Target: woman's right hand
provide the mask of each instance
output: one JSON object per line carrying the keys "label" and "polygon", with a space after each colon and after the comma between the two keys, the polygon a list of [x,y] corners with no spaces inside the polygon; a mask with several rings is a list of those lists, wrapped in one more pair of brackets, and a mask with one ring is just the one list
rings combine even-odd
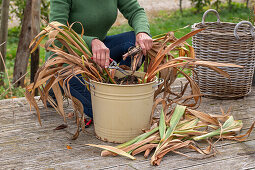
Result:
{"label": "woman's right hand", "polygon": [[109,66],[110,52],[110,50],[106,47],[104,43],[98,39],[94,39],[94,41],[93,39],[91,43],[93,58],[93,60],[103,68],[105,68]]}

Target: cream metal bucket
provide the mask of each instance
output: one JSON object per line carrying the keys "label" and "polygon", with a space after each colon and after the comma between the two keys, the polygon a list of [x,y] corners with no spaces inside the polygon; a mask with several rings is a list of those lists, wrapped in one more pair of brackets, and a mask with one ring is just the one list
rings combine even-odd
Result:
{"label": "cream metal bucket", "polygon": [[[102,83],[91,80],[91,95],[93,112],[93,116],[95,131],[97,137],[104,141],[112,142],[117,143],[122,143],[127,141],[141,134],[143,129],[149,128],[153,103],[154,91],[154,87],[157,86],[157,78],[152,82],[144,84],[128,85],[119,85]],[[139,77],[143,77],[145,73],[141,72],[135,72],[135,75]],[[116,76],[120,78],[124,76],[124,75],[120,73],[116,73]]]}

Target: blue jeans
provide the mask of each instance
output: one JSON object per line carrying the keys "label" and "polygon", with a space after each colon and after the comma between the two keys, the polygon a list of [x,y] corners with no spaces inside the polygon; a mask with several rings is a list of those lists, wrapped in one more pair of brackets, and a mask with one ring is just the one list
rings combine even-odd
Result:
{"label": "blue jeans", "polygon": [[[125,60],[126,61],[122,60],[122,55],[126,53],[130,47],[136,46],[135,45],[136,37],[134,32],[132,31],[124,33],[116,35],[108,36],[107,36],[103,42],[106,46],[106,47],[110,49],[110,57],[121,65],[126,65],[130,67],[131,63],[131,61],[130,57]],[[93,118],[93,114],[91,100],[91,95],[89,91],[87,89],[77,78],[73,77],[69,82],[71,95],[79,100],[83,105],[85,114],[90,117]],[[78,75],[79,78],[83,83],[84,81],[81,75]]]}
{"label": "blue jeans", "polygon": [[116,35],[108,36],[107,36],[103,42],[106,46],[106,47],[110,49],[110,58],[111,58],[121,65],[131,66],[131,58],[129,57],[125,60],[126,61],[122,60],[122,55],[124,55],[127,51],[128,53],[129,48],[135,46],[136,38],[135,34],[132,30],[131,32],[128,32]]}

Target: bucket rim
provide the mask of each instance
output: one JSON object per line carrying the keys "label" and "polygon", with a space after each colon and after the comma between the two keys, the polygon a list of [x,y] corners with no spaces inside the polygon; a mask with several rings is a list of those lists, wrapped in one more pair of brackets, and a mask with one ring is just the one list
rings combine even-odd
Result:
{"label": "bucket rim", "polygon": [[122,87],[134,87],[141,86],[150,85],[156,83],[156,82],[158,79],[155,75],[154,79],[155,80],[147,83],[137,84],[123,85],[117,84],[113,84],[105,83],[95,81],[95,80],[90,79],[90,82],[97,84],[109,86]]}

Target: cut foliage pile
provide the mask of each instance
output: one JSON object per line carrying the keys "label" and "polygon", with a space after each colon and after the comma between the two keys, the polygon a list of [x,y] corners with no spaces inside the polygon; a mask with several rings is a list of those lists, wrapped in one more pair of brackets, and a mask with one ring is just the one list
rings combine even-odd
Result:
{"label": "cut foliage pile", "polygon": [[[81,74],[87,83],[91,80],[100,82],[117,84],[114,79],[115,69],[107,68],[102,68],[92,59],[92,55],[87,45],[83,39],[84,32],[78,34],[72,29],[72,25],[76,23],[67,26],[56,22],[52,22],[40,33],[33,39],[30,46],[32,52],[40,45],[53,54],[38,71],[35,77],[35,81],[26,87],[26,97],[28,101],[37,111],[38,119],[41,125],[39,106],[34,98],[36,89],[40,92],[40,98],[47,109],[47,102],[56,109],[57,113],[63,116],[65,121],[66,117],[63,106],[63,97],[68,97],[72,101],[74,112],[76,117],[77,129],[76,133],[72,139],[77,139],[81,126],[84,131],[84,119],[83,106],[79,100],[71,96],[69,84],[70,79]],[[144,68],[145,76],[141,79],[136,80],[139,83],[147,83],[153,80],[159,74],[164,80],[164,84],[160,85],[155,93],[155,99],[159,94],[163,93],[163,99],[156,99],[154,108],[159,102],[163,102],[168,107],[175,103],[191,108],[197,107],[201,99],[200,91],[198,86],[186,72],[186,70],[192,71],[195,66],[206,66],[218,72],[224,76],[229,77],[227,73],[216,67],[234,67],[241,67],[233,64],[225,64],[199,60],[195,58],[194,49],[186,43],[186,40],[204,29],[199,29],[189,33],[180,39],[175,38],[173,32],[168,33],[156,36],[153,41],[153,47],[145,58]],[[130,55],[132,61],[131,68],[133,72],[140,66],[142,57],[140,47],[136,47],[123,56],[123,59]],[[171,91],[171,86],[177,78],[178,74],[182,74],[188,80],[179,93]],[[49,94],[50,88],[54,92],[57,101],[54,101]],[[190,94],[186,95],[186,91],[189,85],[191,87]],[[48,38],[45,44],[42,44],[42,39]],[[122,66],[115,66],[117,68]]]}
{"label": "cut foliage pile", "polygon": [[[106,149],[101,152],[101,156],[113,156],[120,155],[125,156],[134,160],[136,155],[140,153],[144,153],[144,157],[147,158],[153,150],[154,152],[151,158],[151,165],[159,165],[164,156],[168,153],[171,152],[191,158],[193,158],[179,150],[182,148],[186,148],[191,149],[205,156],[201,157],[201,159],[216,155],[215,147],[214,146],[216,142],[213,144],[211,138],[236,140],[237,141],[245,141],[249,136],[254,126],[255,121],[245,135],[236,135],[236,133],[241,131],[243,124],[241,120],[236,120],[228,113],[225,114],[222,110],[222,115],[212,115],[190,109],[185,106],[177,105],[174,110],[166,114],[166,108],[162,109],[160,119],[156,120],[150,130],[125,143],[115,147],[109,146],[87,144],[90,146]],[[205,140],[208,142],[208,146],[203,149],[202,150],[196,141]]]}

